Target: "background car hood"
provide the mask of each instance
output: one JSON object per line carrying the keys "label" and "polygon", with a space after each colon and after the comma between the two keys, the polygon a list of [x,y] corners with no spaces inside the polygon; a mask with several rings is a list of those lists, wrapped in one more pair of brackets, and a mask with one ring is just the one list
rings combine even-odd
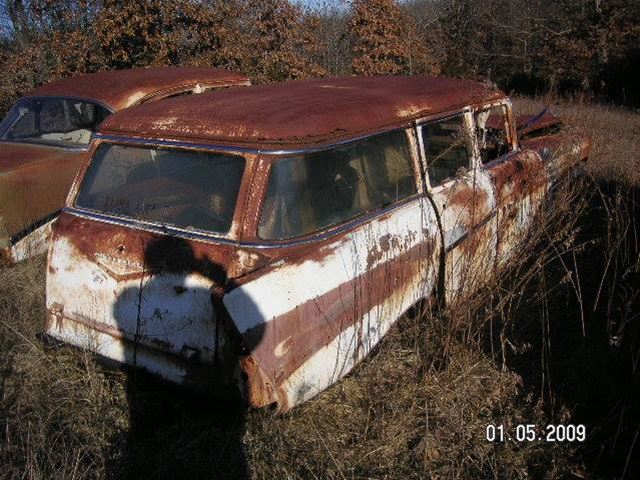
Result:
{"label": "background car hood", "polygon": [[71,157],[78,157],[84,153],[84,150],[77,150],[65,149],[51,146],[8,142],[0,142],[0,173],[7,172],[21,167],[26,164],[42,161],[49,160],[53,161]]}

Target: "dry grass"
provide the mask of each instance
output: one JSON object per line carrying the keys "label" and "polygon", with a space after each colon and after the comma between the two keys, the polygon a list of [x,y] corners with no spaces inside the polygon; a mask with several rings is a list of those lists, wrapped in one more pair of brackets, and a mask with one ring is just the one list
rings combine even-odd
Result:
{"label": "dry grass", "polygon": [[104,472],[105,454],[113,434],[127,429],[126,401],[122,385],[100,369],[89,355],[68,351],[52,354],[46,351],[37,337],[44,313],[44,258],[0,271],[0,328],[2,384],[0,417],[3,425],[0,451],[1,475],[11,478],[84,478],[88,472]]}
{"label": "dry grass", "polygon": [[[567,189],[552,216],[542,218],[522,245],[522,254],[485,289],[472,295],[461,305],[440,311],[414,311],[404,317],[366,361],[344,380],[311,401],[279,417],[268,411],[240,412],[149,383],[134,400],[127,395],[127,375],[103,370],[87,355],[71,350],[45,351],[36,337],[44,314],[43,259],[0,270],[0,478],[50,478],[245,478],[247,469],[255,479],[290,478],[551,478],[631,474],[626,459],[632,448],[635,416],[638,412],[632,396],[637,390],[637,370],[625,371],[630,355],[638,352],[634,297],[637,289],[630,280],[637,268],[628,240],[635,224],[627,190],[600,191],[596,182]],[[573,125],[591,133],[596,142],[589,168],[595,176],[632,184],[638,181],[638,116],[626,111],[596,105],[560,104],[555,111],[568,116]],[[589,444],[534,442],[490,443],[484,439],[487,424],[501,424],[511,431],[519,424],[577,423],[588,423]],[[542,100],[517,99],[516,108],[534,111]],[[583,408],[598,391],[602,401],[585,413]],[[134,428],[130,419],[134,414],[143,420]],[[608,425],[622,423],[617,434]],[[621,399],[617,406],[611,403],[612,396]]]}
{"label": "dry grass", "polygon": [[527,113],[534,114],[548,106],[553,113],[561,117],[566,123],[587,133],[593,141],[592,152],[588,163],[591,174],[598,180],[610,180],[622,182],[628,185],[640,185],[640,116],[638,112],[621,107],[590,103],[581,99],[569,100],[564,100],[552,98],[539,98],[517,97],[513,100],[515,113]]}

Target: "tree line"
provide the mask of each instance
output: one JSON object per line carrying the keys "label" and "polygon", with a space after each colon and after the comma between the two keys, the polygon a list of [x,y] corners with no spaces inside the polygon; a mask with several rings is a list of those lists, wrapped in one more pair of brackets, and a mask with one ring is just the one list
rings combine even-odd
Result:
{"label": "tree line", "polygon": [[79,73],[156,65],[179,65],[224,67],[247,74],[255,83],[331,75],[425,74],[490,79],[508,91],[527,93],[553,92],[592,95],[609,101],[640,106],[640,2],[634,0],[330,0],[305,6],[284,0],[1,0],[0,9],[0,108],[3,112],[18,96],[47,81]]}

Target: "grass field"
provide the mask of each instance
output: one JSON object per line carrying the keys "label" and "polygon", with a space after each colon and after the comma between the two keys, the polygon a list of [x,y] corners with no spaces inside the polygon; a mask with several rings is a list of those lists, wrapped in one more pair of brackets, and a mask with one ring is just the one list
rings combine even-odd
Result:
{"label": "grass field", "polygon": [[[545,219],[525,243],[521,257],[484,289],[469,297],[464,304],[439,311],[414,311],[399,322],[370,357],[348,377],[313,400],[282,416],[266,411],[245,412],[148,381],[140,385],[135,396],[127,394],[127,377],[124,372],[103,370],[89,355],[69,349],[46,351],[37,339],[44,313],[44,258],[0,270],[0,477],[38,479],[133,478],[311,478],[351,479],[378,478],[637,478],[640,473],[634,461],[640,451],[640,363],[640,290],[638,188],[640,181],[640,115],[623,109],[574,101],[555,104],[552,110],[566,118],[571,127],[585,130],[594,140],[588,179],[571,187],[558,200],[559,208]],[[485,438],[489,423],[513,432],[517,424],[584,424],[588,430],[586,442],[488,442]],[[546,100],[521,98],[514,101],[517,111],[534,113]]]}

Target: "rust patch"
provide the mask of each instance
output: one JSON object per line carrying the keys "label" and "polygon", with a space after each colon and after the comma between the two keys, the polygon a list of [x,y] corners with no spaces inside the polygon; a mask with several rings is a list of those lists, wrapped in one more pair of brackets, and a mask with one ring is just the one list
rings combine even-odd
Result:
{"label": "rust patch", "polygon": [[[323,295],[297,306],[289,312],[249,331],[243,336],[246,347],[259,362],[261,367],[277,388],[314,354],[359,320],[363,314],[383,304],[395,291],[404,289],[430,259],[436,246],[430,241],[415,246],[391,261],[378,265],[352,280],[339,286]],[[288,347],[287,355],[279,355],[280,346],[286,343]]]}
{"label": "rust patch", "polygon": [[[240,358],[240,362],[241,368],[246,376],[246,399],[251,406],[257,408],[263,407],[273,403],[277,400],[273,387],[268,379],[263,372],[254,356],[251,355]],[[280,396],[280,401],[286,397]]]}
{"label": "rust patch", "polygon": [[64,205],[65,199],[83,159],[84,151],[71,151],[59,148],[2,142],[0,157],[0,217],[3,217],[9,237],[20,234],[24,230],[30,228],[34,223],[60,210]]}
{"label": "rust patch", "polygon": [[497,204],[503,204],[508,201],[511,196],[517,199],[536,188],[542,186],[546,183],[543,166],[533,153],[528,151],[524,151],[516,154],[505,161],[494,164],[488,169],[495,187],[497,195]]}
{"label": "rust patch", "polygon": [[[252,145],[262,148],[279,148],[321,144],[387,129],[431,113],[503,98],[503,93],[487,84],[464,80],[446,78],[389,76],[391,77],[346,77],[295,81],[261,85],[245,89],[232,89],[216,93],[170,99],[159,104],[150,103],[128,110],[126,115],[114,115],[108,118],[102,126],[102,133],[152,138],[172,138],[182,140],[196,140],[231,146]],[[157,121],[171,118],[171,122]]]}
{"label": "rust patch", "polygon": [[52,163],[68,158],[80,158],[85,152],[81,150],[72,150],[50,146],[22,143],[4,142],[0,142],[1,147],[0,158],[0,175],[4,175],[13,170],[28,164],[38,163],[40,167],[51,173]]}
{"label": "rust patch", "polygon": [[45,84],[30,92],[27,97],[53,96],[76,97],[99,101],[115,111],[123,109],[154,97],[173,94],[193,89],[200,85],[206,87],[219,87],[237,85],[246,85],[250,82],[247,77],[233,72],[220,69],[204,68],[170,67],[154,67],[128,70],[105,71],[91,74],[79,75]]}
{"label": "rust patch", "polygon": [[[54,226],[54,238],[65,237],[87,258],[106,269],[118,280],[142,276],[149,254],[154,255],[158,258],[171,259],[171,265],[167,266],[174,271],[202,271],[202,274],[220,284],[225,284],[227,280],[226,272],[237,258],[233,255],[234,247],[229,245],[204,243],[195,241],[187,242],[174,237],[81,218],[63,212]],[[163,251],[154,251],[150,253],[147,249],[148,245],[160,245]],[[162,242],[155,241],[164,238]]]}

